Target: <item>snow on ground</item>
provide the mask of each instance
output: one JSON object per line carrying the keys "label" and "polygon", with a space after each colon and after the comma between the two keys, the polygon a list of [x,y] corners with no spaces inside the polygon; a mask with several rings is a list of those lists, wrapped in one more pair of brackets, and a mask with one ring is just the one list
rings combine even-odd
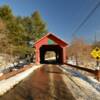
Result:
{"label": "snow on ground", "polygon": [[49,58],[44,59],[46,60],[55,60],[57,58],[55,57],[51,57]]}
{"label": "snow on ground", "polygon": [[66,65],[61,66],[68,72],[70,72],[68,73],[72,75],[72,76],[80,78],[80,79],[85,81],[91,85],[92,85],[92,87],[96,89],[96,90],[100,92],[100,82],[97,81],[97,80],[90,76],[87,76],[83,74],[77,70],[72,70],[74,69],[70,67],[66,67],[68,66]]}
{"label": "snow on ground", "polygon": [[62,67],[73,76],[77,77],[85,81],[91,85],[92,85],[92,87],[96,89],[96,90],[100,92],[100,82],[97,81],[97,80],[90,76],[87,76],[83,74],[77,70],[73,70],[73,68],[69,67],[68,67],[65,65],[62,66]]}
{"label": "snow on ground", "polygon": [[40,65],[36,66],[36,65],[32,67],[27,70],[16,75],[8,79],[0,81],[0,95],[2,95],[12,88],[22,80],[25,78],[35,70],[40,67],[42,66]]}
{"label": "snow on ground", "polygon": [[99,82],[94,79],[82,74],[78,71],[77,70],[73,70],[73,68],[69,67],[66,65],[62,65],[60,68],[64,71],[65,75],[62,75],[63,78],[66,84],[69,88],[76,99],[77,100],[100,100],[100,82]]}
{"label": "snow on ground", "polygon": [[[87,76],[85,75],[79,72],[80,71],[73,70],[73,68],[70,68],[65,66],[65,68],[63,65],[64,69],[65,69],[70,72],[71,72],[72,75],[80,78],[85,81],[86,81],[93,86],[96,90],[100,92],[100,82],[99,82],[95,79],[93,78],[95,77]],[[75,62],[71,61],[73,60],[68,60],[68,63],[71,64],[75,65]]]}
{"label": "snow on ground", "polygon": [[[95,70],[97,68],[96,65],[96,61],[95,60],[93,61],[94,60],[87,62],[85,62],[81,61],[83,62],[78,61],[78,65],[82,67],[86,66],[84,67]],[[68,63],[73,65],[77,65],[75,60],[68,59],[67,62]]]}
{"label": "snow on ground", "polygon": [[76,61],[74,60],[68,60],[67,63],[71,64],[76,65]]}

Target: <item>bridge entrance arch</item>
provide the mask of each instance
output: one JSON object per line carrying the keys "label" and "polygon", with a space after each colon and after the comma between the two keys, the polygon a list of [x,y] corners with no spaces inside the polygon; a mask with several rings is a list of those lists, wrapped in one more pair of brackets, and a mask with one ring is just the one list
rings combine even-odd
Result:
{"label": "bridge entrance arch", "polygon": [[[63,49],[58,45],[44,45],[40,47],[40,63],[51,63],[56,64],[57,63],[58,64],[63,63]],[[45,55],[46,57],[46,52],[50,51],[48,52],[54,52],[54,55],[50,54],[52,55],[48,54],[46,58]]]}

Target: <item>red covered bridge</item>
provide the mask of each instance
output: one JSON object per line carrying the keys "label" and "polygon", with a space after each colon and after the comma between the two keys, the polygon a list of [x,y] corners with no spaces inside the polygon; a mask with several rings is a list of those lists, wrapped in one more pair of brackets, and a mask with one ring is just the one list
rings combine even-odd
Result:
{"label": "red covered bridge", "polygon": [[37,64],[42,63],[46,63],[45,56],[45,55],[47,51],[51,51],[55,52],[55,59],[56,57],[55,63],[61,64],[65,63],[67,59],[66,48],[68,44],[54,35],[51,33],[49,33],[35,43],[36,53],[36,62]]}

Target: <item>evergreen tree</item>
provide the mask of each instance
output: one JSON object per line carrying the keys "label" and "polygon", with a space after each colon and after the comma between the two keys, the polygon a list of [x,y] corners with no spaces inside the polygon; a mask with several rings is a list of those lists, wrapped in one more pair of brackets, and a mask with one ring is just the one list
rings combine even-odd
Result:
{"label": "evergreen tree", "polygon": [[5,20],[11,20],[13,17],[12,11],[10,7],[8,5],[4,5],[0,7],[0,18],[4,19]]}
{"label": "evergreen tree", "polygon": [[35,37],[35,40],[37,40],[43,36],[46,34],[44,33],[47,33],[46,25],[42,19],[39,12],[37,11],[33,13],[32,16],[33,25],[34,25],[33,29],[33,33]]}

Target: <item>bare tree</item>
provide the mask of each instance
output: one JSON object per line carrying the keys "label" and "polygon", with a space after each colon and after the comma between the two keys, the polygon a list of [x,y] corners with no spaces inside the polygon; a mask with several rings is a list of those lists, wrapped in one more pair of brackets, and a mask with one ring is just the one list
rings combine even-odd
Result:
{"label": "bare tree", "polygon": [[81,38],[75,38],[72,42],[68,49],[68,53],[70,58],[75,60],[77,65],[80,63],[78,62],[83,63],[85,61],[89,60],[90,56],[91,46],[90,45],[85,43],[85,41]]}

